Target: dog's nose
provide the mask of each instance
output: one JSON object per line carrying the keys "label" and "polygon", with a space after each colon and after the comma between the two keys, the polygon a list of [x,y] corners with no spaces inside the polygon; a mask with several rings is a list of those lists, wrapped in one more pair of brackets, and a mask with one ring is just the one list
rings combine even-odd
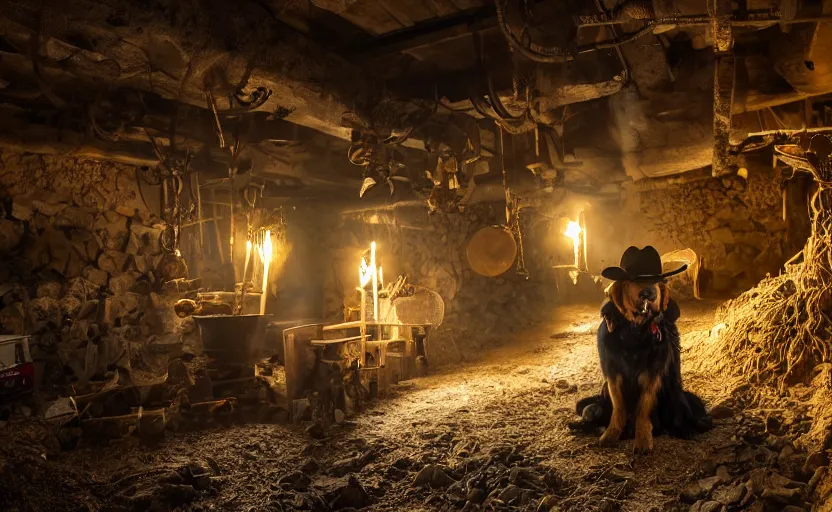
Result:
{"label": "dog's nose", "polygon": [[656,298],[656,293],[655,288],[652,287],[643,289],[639,293],[639,299],[641,300],[654,301]]}

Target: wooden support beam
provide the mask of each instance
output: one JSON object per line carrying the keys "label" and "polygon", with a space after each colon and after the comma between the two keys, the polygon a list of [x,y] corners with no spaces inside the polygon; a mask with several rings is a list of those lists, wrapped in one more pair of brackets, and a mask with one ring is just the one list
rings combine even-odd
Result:
{"label": "wooden support beam", "polygon": [[450,16],[415,24],[407,28],[380,36],[356,49],[357,55],[363,59],[372,59],[400,53],[422,47],[465,36],[470,36],[472,32],[496,28],[497,24],[496,14],[493,5],[489,3],[486,7],[472,10],[462,11]]}

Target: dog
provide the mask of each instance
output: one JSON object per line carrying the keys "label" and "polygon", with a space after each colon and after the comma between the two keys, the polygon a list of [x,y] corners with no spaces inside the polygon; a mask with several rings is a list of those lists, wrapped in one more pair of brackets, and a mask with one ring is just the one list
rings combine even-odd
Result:
{"label": "dog", "polygon": [[614,281],[609,290],[609,299],[601,308],[602,321],[598,330],[597,345],[601,369],[605,380],[600,394],[578,401],[576,411],[583,419],[572,428],[588,430],[606,427],[599,441],[602,446],[612,446],[625,437],[634,437],[633,453],[649,453],[653,448],[653,436],[665,433],[677,437],[687,438],[710,428],[711,423],[702,400],[694,394],[684,390],[682,383],[680,353],[680,336],[675,323],[681,314],[666,285],[666,278],[685,270],[686,266],[663,274],[660,256],[652,246],[641,249],[630,247],[622,257],[620,266],[605,269],[601,275]]}

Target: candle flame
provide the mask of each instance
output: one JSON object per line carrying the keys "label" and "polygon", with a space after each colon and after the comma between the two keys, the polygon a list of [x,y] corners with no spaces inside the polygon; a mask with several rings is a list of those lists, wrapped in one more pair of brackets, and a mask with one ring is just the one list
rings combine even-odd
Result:
{"label": "candle flame", "polygon": [[273,249],[271,235],[270,231],[268,229],[265,234],[263,245],[264,245],[264,261],[272,261]]}
{"label": "candle flame", "polygon": [[570,220],[568,225],[564,233],[564,235],[573,239],[577,239],[580,234],[581,234],[582,230],[580,226],[577,222]]}
{"label": "candle flame", "polygon": [[363,288],[368,284],[372,277],[372,271],[370,267],[362,257],[359,267],[360,286]]}

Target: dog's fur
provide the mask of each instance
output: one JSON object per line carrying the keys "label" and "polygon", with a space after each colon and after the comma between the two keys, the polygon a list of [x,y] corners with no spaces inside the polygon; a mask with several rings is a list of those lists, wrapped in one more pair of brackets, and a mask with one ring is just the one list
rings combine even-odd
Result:
{"label": "dog's fur", "polygon": [[[653,449],[653,436],[665,433],[676,437],[689,438],[695,433],[707,430],[712,425],[702,400],[692,393],[684,391],[682,384],[680,358],[680,337],[675,323],[681,314],[664,283],[649,284],[629,282],[615,282],[610,289],[610,298],[601,309],[603,320],[598,331],[598,350],[605,381],[600,395],[589,397],[578,402],[577,413],[584,418],[572,428],[595,429],[602,426],[607,427],[599,442],[606,446],[613,445],[623,437],[635,436],[633,452],[644,453]],[[641,312],[643,302],[639,297],[639,292],[652,286],[655,299],[649,302],[646,313]]]}

